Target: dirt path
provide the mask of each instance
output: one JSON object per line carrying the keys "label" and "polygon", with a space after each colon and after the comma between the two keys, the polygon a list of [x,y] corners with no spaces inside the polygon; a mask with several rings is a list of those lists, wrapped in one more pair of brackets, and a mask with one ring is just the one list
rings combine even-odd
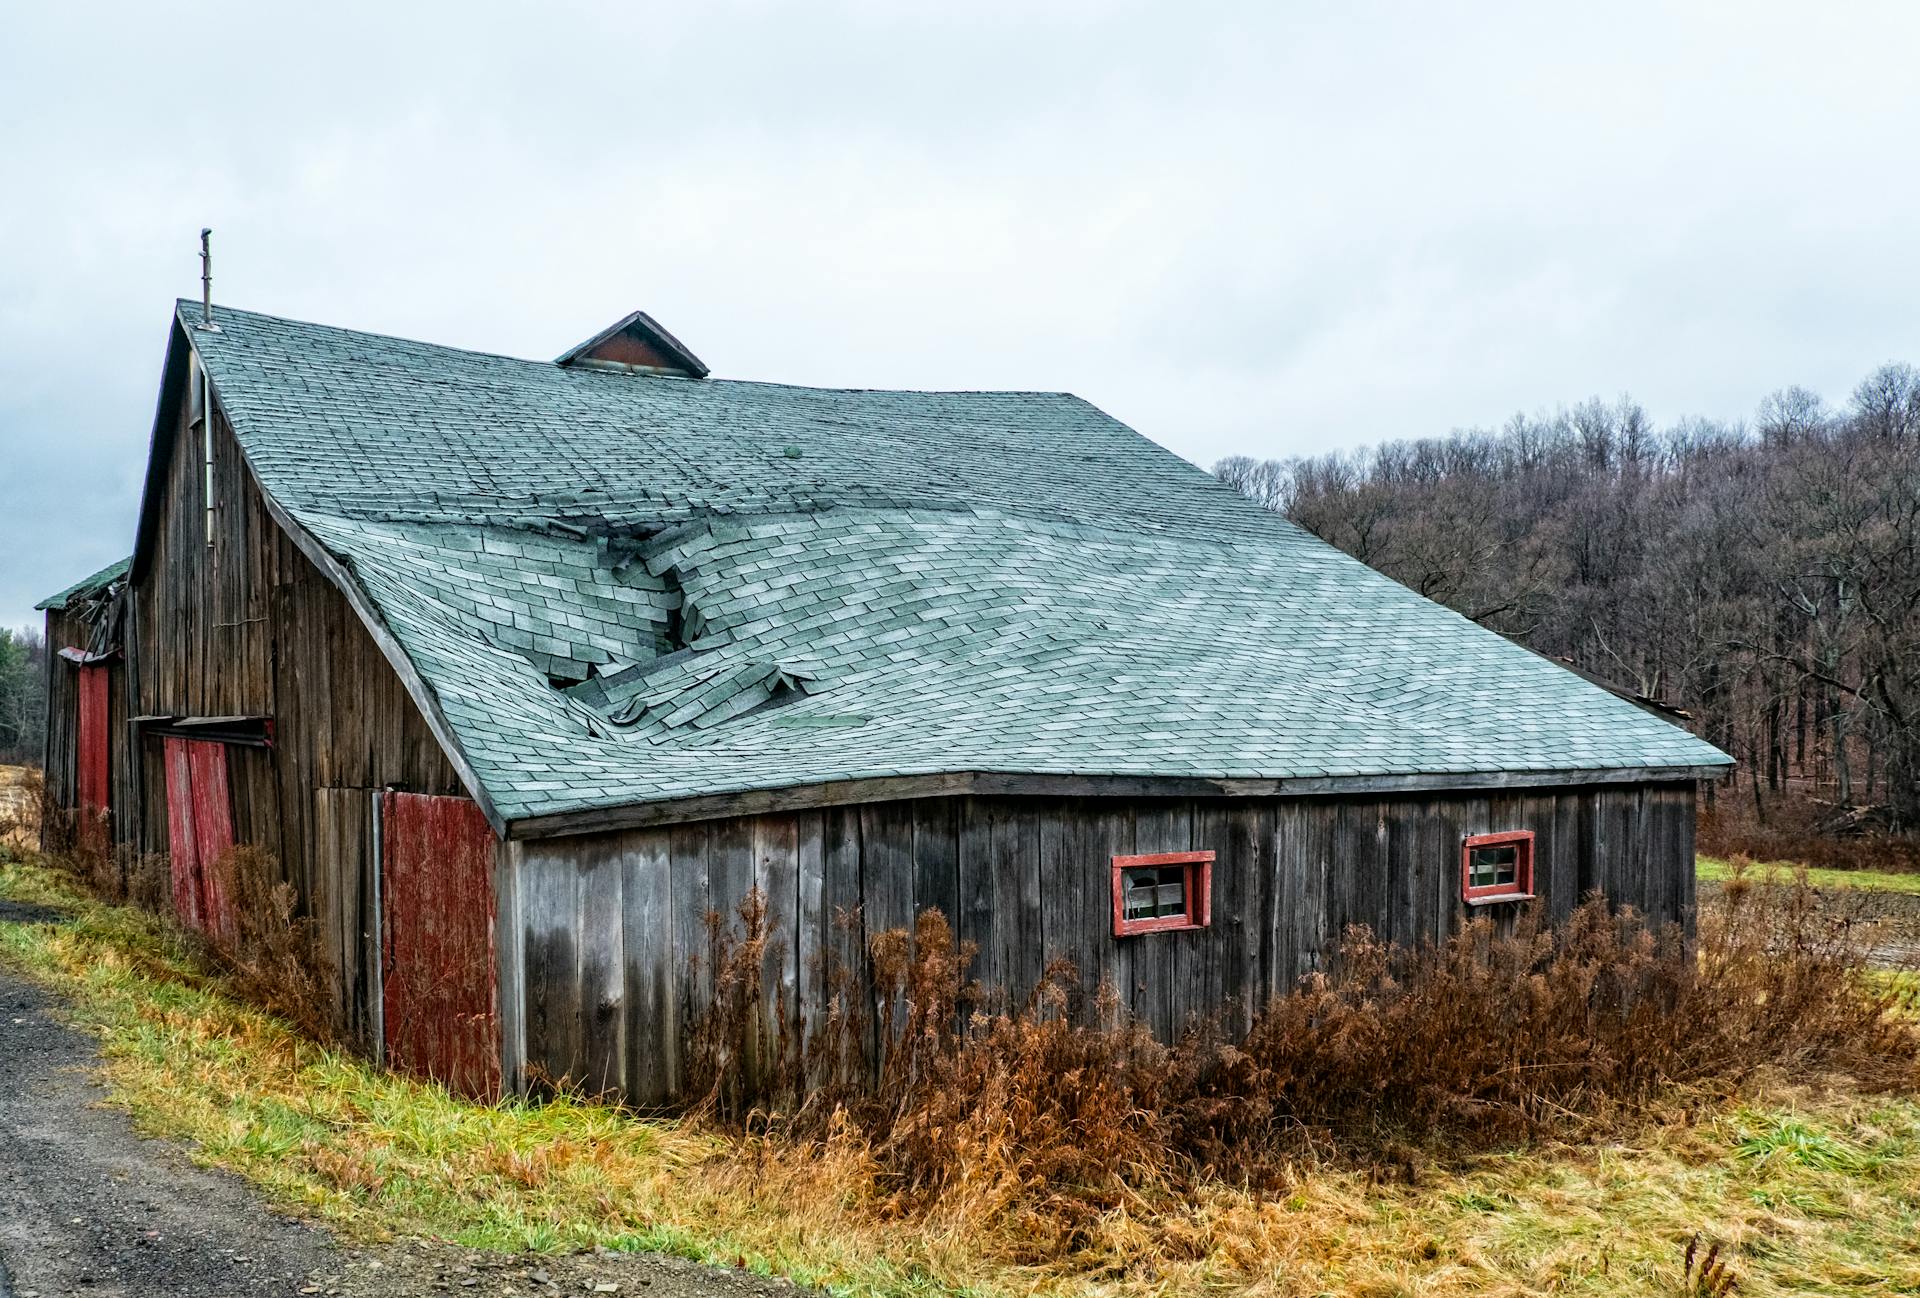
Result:
{"label": "dirt path", "polygon": [[[270,1211],[238,1177],[197,1167],[173,1144],[136,1137],[124,1115],[102,1106],[103,1093],[89,1078],[98,1061],[94,1039],[59,1022],[53,998],[37,986],[0,966],[0,1298],[122,1298],[222,1298],[314,1294],[361,1298],[397,1298],[401,1295],[645,1294],[668,1298],[723,1298],[796,1293],[791,1285],[649,1255],[586,1255],[550,1258],[493,1254],[419,1243],[357,1249],[344,1246],[324,1229]],[[58,916],[0,900],[0,922],[39,922]]]}

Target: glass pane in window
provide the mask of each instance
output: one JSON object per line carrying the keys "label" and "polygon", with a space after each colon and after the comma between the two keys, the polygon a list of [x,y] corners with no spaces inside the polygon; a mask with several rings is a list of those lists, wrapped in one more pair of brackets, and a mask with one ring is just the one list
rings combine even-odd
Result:
{"label": "glass pane in window", "polygon": [[1517,883],[1518,846],[1513,844],[1473,848],[1470,859],[1469,882],[1471,887],[1514,887]]}
{"label": "glass pane in window", "polygon": [[1174,865],[1155,867],[1130,867],[1123,871],[1123,914],[1127,920],[1148,919],[1185,915],[1184,867]]}

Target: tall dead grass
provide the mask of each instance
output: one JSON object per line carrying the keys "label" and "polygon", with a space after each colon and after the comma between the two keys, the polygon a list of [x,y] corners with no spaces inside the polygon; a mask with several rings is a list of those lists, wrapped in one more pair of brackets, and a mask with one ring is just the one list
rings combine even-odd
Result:
{"label": "tall dead grass", "polygon": [[0,854],[29,851],[39,846],[41,805],[44,799],[44,780],[38,768],[20,766],[0,765]]}
{"label": "tall dead grass", "polygon": [[[284,879],[276,858],[256,847],[241,845],[224,852],[211,866],[210,892],[222,898],[217,921],[194,935],[239,995],[287,1019],[304,1034],[328,1046],[350,1045],[335,988],[335,968],[313,919],[300,911],[297,891]],[[169,857],[111,843],[104,822],[88,827],[82,813],[59,807],[45,792],[44,781],[37,782],[44,861],[104,902],[132,904],[150,913],[174,918],[173,886]]]}
{"label": "tall dead grass", "polygon": [[[1234,1039],[1205,1022],[1166,1044],[1123,1013],[1110,990],[1081,1001],[1070,966],[1057,962],[1020,1011],[987,1013],[964,978],[972,957],[937,911],[922,912],[913,931],[878,935],[867,954],[873,995],[834,1002],[841,1023],[824,1044],[769,1046],[768,1015],[749,992],[772,937],[753,897],[739,911],[744,939],[715,935],[716,968],[737,967],[732,1000],[694,1026],[707,1109],[723,1120],[812,1145],[818,1155],[866,1164],[899,1211],[992,1220],[1033,1241],[1036,1256],[1056,1256],[1099,1221],[1227,1183],[1262,1193],[1287,1187],[1303,1161],[1362,1157],[1385,1174],[1416,1178],[1427,1150],[1599,1133],[1678,1087],[1730,1092],[1758,1069],[1845,1071],[1867,1088],[1920,1088],[1920,1035],[1885,982],[1869,977],[1870,935],[1823,912],[1808,889],[1732,889],[1691,940],[1677,926],[1660,933],[1595,897],[1554,928],[1528,914],[1505,936],[1478,920],[1446,943],[1408,952],[1352,929],[1328,973],[1311,975]],[[756,1044],[714,1047],[750,1023]],[[870,1023],[848,1010],[863,1003],[880,1007]],[[781,1062],[748,1076],[746,1060]]]}
{"label": "tall dead grass", "polygon": [[335,964],[325,952],[323,938],[313,918],[300,912],[297,890],[281,877],[280,865],[271,854],[245,844],[225,851],[213,864],[217,890],[226,900],[226,918],[207,935],[213,951],[240,994],[282,1016],[308,1036],[332,1047],[349,1044],[335,991]]}

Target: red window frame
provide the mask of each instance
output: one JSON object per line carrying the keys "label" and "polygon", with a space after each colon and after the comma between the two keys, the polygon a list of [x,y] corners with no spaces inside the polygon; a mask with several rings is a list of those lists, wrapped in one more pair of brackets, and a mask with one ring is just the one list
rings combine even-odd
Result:
{"label": "red window frame", "polygon": [[[1467,836],[1463,839],[1461,858],[1461,883],[1463,900],[1470,905],[1483,905],[1497,902],[1531,900],[1533,896],[1535,833],[1529,829]],[[1471,883],[1473,851],[1477,848],[1510,846],[1517,847],[1515,881],[1510,885],[1496,884],[1476,887]]]}
{"label": "red window frame", "polygon": [[[1209,928],[1211,917],[1211,871],[1216,855],[1212,850],[1112,856],[1111,877],[1113,912],[1113,936],[1120,937],[1151,933]],[[1159,867],[1183,865],[1185,912],[1180,915],[1129,920],[1125,918],[1123,888],[1124,872],[1130,868]]]}

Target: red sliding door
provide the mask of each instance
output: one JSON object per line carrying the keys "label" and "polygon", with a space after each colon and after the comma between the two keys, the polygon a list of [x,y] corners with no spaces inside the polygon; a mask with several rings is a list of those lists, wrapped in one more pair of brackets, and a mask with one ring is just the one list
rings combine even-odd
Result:
{"label": "red sliding door", "polygon": [[494,936],[495,902],[492,878],[496,838],[480,807],[469,799],[390,792],[382,795],[382,1036],[390,1067],[435,1079],[459,1094],[492,1099],[500,1087],[500,1052]]}
{"label": "red sliding door", "polygon": [[108,810],[110,803],[109,727],[110,719],[109,668],[103,664],[88,664],[77,668],[77,802],[91,823]]}
{"label": "red sliding door", "polygon": [[167,738],[164,745],[172,890],[176,911],[182,923],[220,938],[232,935],[233,916],[227,889],[214,864],[234,845],[225,745],[217,742]]}

